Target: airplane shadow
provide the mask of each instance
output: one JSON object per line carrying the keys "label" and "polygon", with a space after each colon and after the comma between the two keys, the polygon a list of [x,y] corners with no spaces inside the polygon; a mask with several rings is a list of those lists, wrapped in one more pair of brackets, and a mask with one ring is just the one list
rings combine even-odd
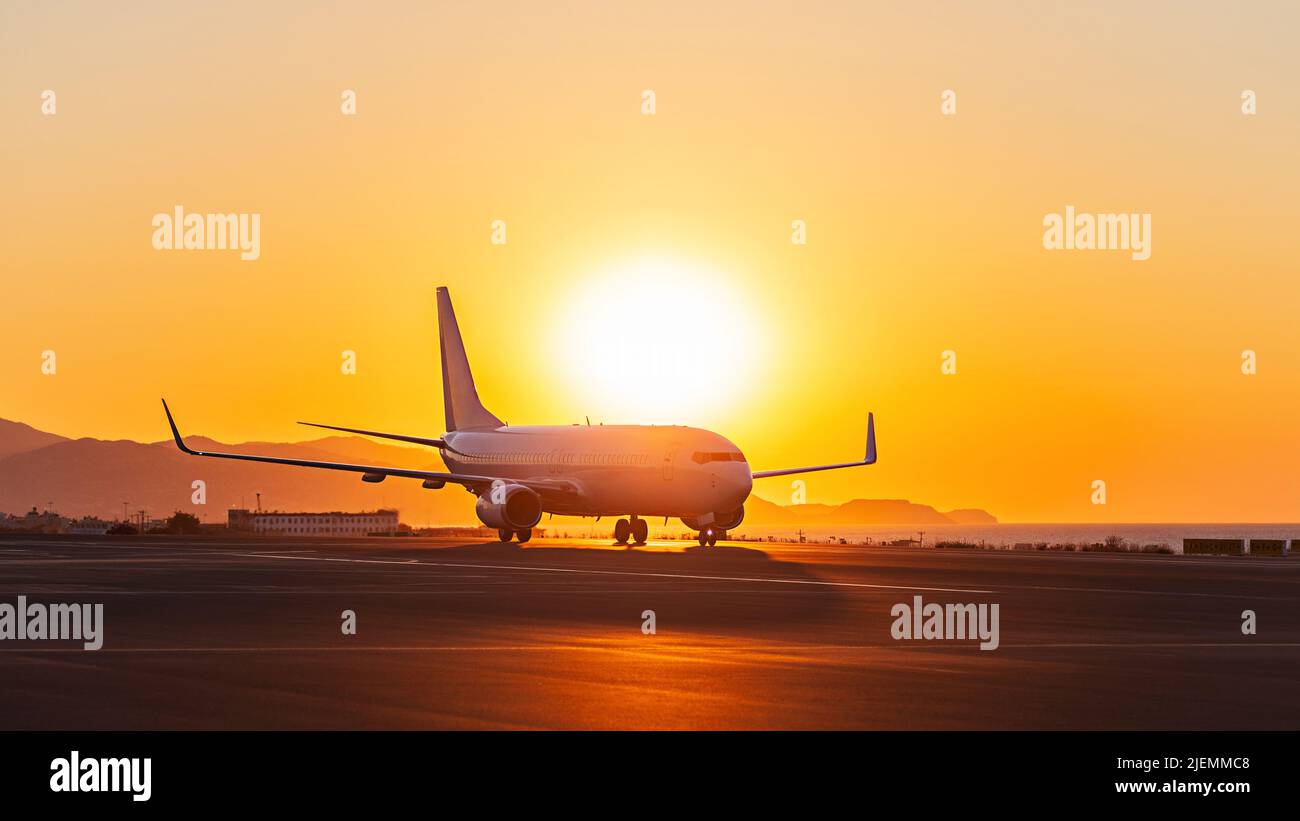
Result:
{"label": "airplane shadow", "polygon": [[461,597],[455,603],[459,613],[471,619],[477,611],[532,622],[577,623],[588,625],[627,624],[646,610],[655,610],[660,623],[669,618],[678,628],[768,633],[775,627],[822,620],[846,604],[846,592],[824,584],[808,565],[775,559],[760,549],[740,546],[692,547],[671,551],[621,547],[574,547],[488,542],[446,546],[404,546],[399,556],[408,559],[418,552],[420,561],[454,564],[499,564],[509,567],[491,581],[491,596]]}
{"label": "airplane shadow", "polygon": [[[442,551],[462,551],[479,555],[540,556],[548,555],[576,557],[581,556],[599,557],[606,554],[614,556],[668,557],[672,560],[679,560],[684,557],[716,562],[724,562],[730,559],[741,559],[753,561],[771,561],[770,555],[761,549],[732,545],[720,545],[713,547],[704,547],[692,542],[687,547],[671,550],[663,550],[658,542],[647,546],[621,545],[611,542],[603,546],[581,547],[561,547],[535,543],[521,545],[516,542],[502,543],[496,541],[437,548]],[[778,562],[774,565],[791,564]]]}

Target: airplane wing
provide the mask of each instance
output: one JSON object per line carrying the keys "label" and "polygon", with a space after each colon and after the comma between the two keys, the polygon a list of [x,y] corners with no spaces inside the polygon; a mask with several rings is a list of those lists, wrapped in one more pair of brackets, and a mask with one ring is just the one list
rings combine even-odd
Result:
{"label": "airplane wing", "polygon": [[543,496],[567,496],[579,491],[569,483],[544,480],[522,480],[497,477],[451,473],[348,463],[332,462],[243,454],[194,450],[184,443],[165,400],[162,402],[177,448],[186,453],[192,455],[354,472],[362,474],[362,480],[370,482],[379,482],[390,476],[423,480],[429,488],[438,488],[447,483],[458,484],[478,495],[488,491],[495,481],[526,485]]}
{"label": "airplane wing", "polygon": [[865,456],[861,461],[775,470],[751,472],[754,479],[796,474],[861,466],[875,464],[877,457],[873,413],[868,413],[867,439]]}

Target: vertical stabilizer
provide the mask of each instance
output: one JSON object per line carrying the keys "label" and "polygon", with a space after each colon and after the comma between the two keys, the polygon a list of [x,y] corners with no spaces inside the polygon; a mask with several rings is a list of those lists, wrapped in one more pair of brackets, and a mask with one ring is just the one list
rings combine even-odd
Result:
{"label": "vertical stabilizer", "polygon": [[478,396],[448,291],[446,287],[438,287],[437,293],[438,321],[446,427],[446,431],[495,429],[504,426],[503,422],[483,407]]}

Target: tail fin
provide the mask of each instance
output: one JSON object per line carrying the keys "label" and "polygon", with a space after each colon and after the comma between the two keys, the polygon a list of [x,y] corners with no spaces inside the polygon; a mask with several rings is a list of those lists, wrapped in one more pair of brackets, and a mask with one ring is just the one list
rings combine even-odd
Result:
{"label": "tail fin", "polygon": [[485,429],[503,428],[504,423],[484,408],[478,397],[447,287],[437,287],[438,320],[446,426],[446,431]]}

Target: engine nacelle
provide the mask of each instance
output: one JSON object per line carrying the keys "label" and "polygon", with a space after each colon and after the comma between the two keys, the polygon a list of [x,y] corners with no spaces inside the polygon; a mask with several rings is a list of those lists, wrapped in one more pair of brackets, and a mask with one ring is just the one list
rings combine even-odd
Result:
{"label": "engine nacelle", "polygon": [[476,504],[476,514],[487,527],[498,529],[521,530],[534,527],[540,520],[542,513],[541,501],[536,493],[523,485],[513,484],[493,486],[488,492],[480,496]]}
{"label": "engine nacelle", "polygon": [[680,519],[682,523],[693,530],[699,531],[711,526],[715,531],[724,531],[734,529],[742,523],[744,516],[744,510],[743,506],[733,511],[714,514],[712,522],[706,523],[702,522],[700,517],[684,517]]}

